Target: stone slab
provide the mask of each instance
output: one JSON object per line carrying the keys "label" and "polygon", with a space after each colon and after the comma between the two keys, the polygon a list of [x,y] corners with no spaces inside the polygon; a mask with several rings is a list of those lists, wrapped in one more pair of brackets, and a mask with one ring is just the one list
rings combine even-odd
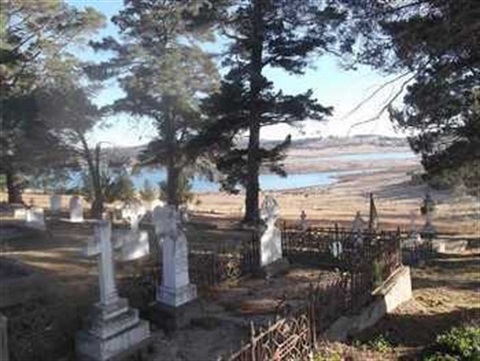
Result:
{"label": "stone slab", "polygon": [[174,307],[157,301],[151,304],[149,310],[149,320],[159,328],[167,332],[171,332],[185,327],[189,325],[193,319],[205,317],[202,305],[199,299],[196,299],[177,307]]}
{"label": "stone slab", "polygon": [[151,338],[149,330],[149,325],[147,321],[140,320],[135,326],[124,330],[120,333],[106,339],[99,338],[99,337],[86,331],[80,331],[77,335],[76,341],[77,349],[77,361],[118,361],[127,359],[131,356],[146,349],[151,344]]}

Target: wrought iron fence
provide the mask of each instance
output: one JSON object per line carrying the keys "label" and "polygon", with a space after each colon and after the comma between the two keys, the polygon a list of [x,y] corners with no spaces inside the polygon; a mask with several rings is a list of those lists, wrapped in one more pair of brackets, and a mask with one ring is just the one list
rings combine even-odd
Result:
{"label": "wrought iron fence", "polygon": [[340,257],[335,257],[336,264],[343,263],[345,270],[341,277],[326,285],[319,282],[317,286],[311,286],[307,296],[295,313],[284,317],[263,331],[255,332],[253,325],[249,342],[227,359],[234,361],[283,360],[295,360],[306,359],[316,345],[316,336],[324,331],[337,319],[345,313],[356,313],[373,299],[372,292],[378,281],[386,280],[401,265],[400,232],[364,233],[360,235],[363,243],[358,245],[358,235],[336,227],[328,229],[309,229],[305,231],[289,230],[282,231],[282,240],[285,255],[297,257],[304,252],[317,263],[325,260],[325,254],[331,251],[331,242],[343,242]]}

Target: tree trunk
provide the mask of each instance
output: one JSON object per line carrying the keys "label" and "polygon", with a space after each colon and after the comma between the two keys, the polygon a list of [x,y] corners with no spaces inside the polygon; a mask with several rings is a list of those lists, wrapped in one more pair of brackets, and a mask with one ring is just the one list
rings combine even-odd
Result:
{"label": "tree trunk", "polygon": [[251,224],[256,224],[260,222],[259,215],[259,172],[261,160],[259,156],[260,150],[260,140],[261,112],[259,100],[263,80],[262,73],[263,64],[262,59],[264,35],[262,0],[255,0],[253,4],[253,8],[251,20],[252,22],[252,42],[250,76],[251,107],[250,108],[249,140],[247,156],[247,173],[246,192],[245,207],[246,211],[244,219],[244,223]]}
{"label": "tree trunk", "polygon": [[9,204],[16,203],[22,203],[22,181],[20,177],[12,170],[7,170],[6,173],[6,182],[8,194],[8,202]]}
{"label": "tree trunk", "polygon": [[[178,207],[179,203],[178,191],[180,171],[179,165],[177,163],[177,147],[175,123],[175,113],[171,110],[167,112],[167,113],[164,119],[165,134],[165,138],[167,145],[168,152],[167,155],[167,179],[166,192],[167,204]],[[169,98],[165,101],[168,105]]]}

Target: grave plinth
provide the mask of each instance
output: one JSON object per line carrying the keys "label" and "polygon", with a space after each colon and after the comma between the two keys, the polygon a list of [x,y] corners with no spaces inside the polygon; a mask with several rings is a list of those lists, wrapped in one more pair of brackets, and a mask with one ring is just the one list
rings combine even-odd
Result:
{"label": "grave plinth", "polygon": [[100,302],[96,303],[87,321],[86,328],[77,334],[76,343],[76,349],[79,360],[86,360],[105,361],[119,358],[146,345],[150,339],[149,323],[138,318],[138,310],[129,307],[127,300],[119,297],[116,289],[113,259],[113,250],[111,242],[111,225],[109,221],[99,221],[95,226],[95,232],[93,242],[89,243],[85,250],[86,256],[98,256],[99,279],[100,289]]}
{"label": "grave plinth", "polygon": [[197,298],[197,289],[195,285],[191,283],[189,279],[188,250],[187,240],[183,229],[181,213],[173,206],[168,205],[164,207],[157,207],[154,211],[154,220],[157,237],[162,246],[162,263],[163,267],[162,272],[162,284],[157,285],[156,297],[156,301],[151,307],[151,316],[154,323],[167,330],[180,328],[188,324],[192,318],[197,317],[200,311],[200,307]]}

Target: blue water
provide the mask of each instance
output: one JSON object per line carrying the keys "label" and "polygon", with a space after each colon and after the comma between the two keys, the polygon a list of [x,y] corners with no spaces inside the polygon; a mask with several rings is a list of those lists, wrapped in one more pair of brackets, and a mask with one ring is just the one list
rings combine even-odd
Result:
{"label": "blue water", "polygon": [[[297,173],[291,173],[284,178],[274,174],[262,174],[259,178],[261,190],[277,190],[298,188],[332,184],[337,176],[360,173],[363,171],[336,171],[334,172]],[[166,173],[164,169],[153,170],[145,169],[137,175],[132,177],[133,182],[136,188],[142,188],[146,179],[148,179],[151,185],[156,185],[166,179]],[[210,181],[202,176],[197,176],[193,179],[192,186],[192,191],[200,193],[205,192],[215,192],[219,191],[220,187],[218,183]]]}
{"label": "blue water", "polygon": [[[364,171],[332,171],[328,172],[300,173],[291,173],[285,178],[272,174],[262,174],[259,178],[261,190],[278,190],[327,185],[334,183],[337,177],[344,175],[363,173]],[[396,153],[378,153],[348,154],[325,158],[317,158],[316,161],[331,161],[335,159],[350,160],[370,160],[393,159],[403,159],[415,157],[414,153],[408,152],[398,152]],[[140,189],[144,187],[144,183],[147,178],[152,186],[157,187],[160,182],[166,180],[166,173],[165,169],[144,169],[132,177],[133,182],[136,189]],[[192,191],[197,193],[208,192],[218,192],[220,188],[218,183],[210,181],[204,177],[200,176],[195,176],[192,183]],[[78,178],[74,176],[72,180],[71,185],[78,182]]]}

